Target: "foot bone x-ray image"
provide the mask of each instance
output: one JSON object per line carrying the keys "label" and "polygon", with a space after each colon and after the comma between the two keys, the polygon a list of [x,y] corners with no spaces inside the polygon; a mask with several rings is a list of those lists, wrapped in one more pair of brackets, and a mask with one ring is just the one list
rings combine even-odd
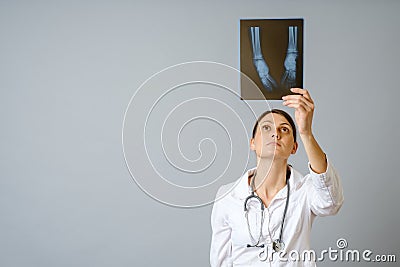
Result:
{"label": "foot bone x-ray image", "polygon": [[293,26],[289,26],[289,38],[287,52],[286,57],[284,63],[285,72],[283,73],[281,81],[281,86],[285,88],[288,88],[295,87],[296,83],[296,64],[298,56],[297,41],[297,27]]}
{"label": "foot bone x-ray image", "polygon": [[[250,33],[253,55],[253,63],[255,67],[259,77],[265,89],[269,92],[271,92],[279,88],[278,84],[270,74],[268,65],[264,58],[261,50],[260,35],[260,27],[250,27]],[[281,83],[280,85],[282,89],[287,89],[296,86],[296,72],[297,70],[296,65],[298,56],[297,41],[297,26],[288,26],[288,44],[287,48],[286,57],[283,63],[284,65],[284,73],[282,74]]]}
{"label": "foot bone x-ray image", "polygon": [[269,68],[262,54],[260,40],[260,28],[258,27],[250,27],[250,30],[253,55],[253,63],[256,69],[262,83],[264,87],[267,91],[272,92],[276,87],[277,89],[277,84],[270,74],[269,73]]}

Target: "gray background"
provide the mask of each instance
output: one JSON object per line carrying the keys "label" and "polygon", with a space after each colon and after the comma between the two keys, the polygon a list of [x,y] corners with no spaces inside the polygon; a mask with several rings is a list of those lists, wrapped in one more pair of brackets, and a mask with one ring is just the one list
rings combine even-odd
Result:
{"label": "gray background", "polygon": [[[398,82],[400,5],[397,1],[256,1],[105,1],[0,1],[0,112],[1,116],[0,149],[0,266],[207,266],[211,231],[209,220],[211,208],[181,209],[160,204],[141,191],[128,172],[122,152],[121,137],[124,112],[132,95],[147,78],[168,66],[192,60],[211,60],[238,67],[238,23],[240,18],[270,18],[303,17],[305,21],[305,83],[317,104],[314,127],[318,139],[341,174],[345,191],[345,203],[338,216],[317,219],[313,229],[312,243],[316,251],[335,246],[337,238],[344,237],[353,249],[371,249],[376,254],[400,254],[398,200],[399,180],[397,166],[400,130],[397,106],[399,95]],[[306,162],[302,149],[291,162],[304,173]],[[347,263],[326,261],[319,266],[341,266]],[[255,109],[261,110],[259,102],[253,102]],[[246,117],[244,122],[251,127],[252,121]],[[280,107],[280,102],[273,102],[273,107]]]}

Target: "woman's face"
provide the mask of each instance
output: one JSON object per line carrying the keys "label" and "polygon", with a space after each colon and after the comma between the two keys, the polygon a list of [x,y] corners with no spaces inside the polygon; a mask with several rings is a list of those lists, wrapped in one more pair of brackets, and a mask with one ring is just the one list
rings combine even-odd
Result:
{"label": "woman's face", "polygon": [[294,143],[293,130],[290,124],[285,117],[279,114],[273,113],[269,113],[262,118],[259,123],[258,128],[256,132],[255,137],[250,140],[250,149],[256,152],[257,157],[261,158],[280,159],[288,159],[290,155],[295,153],[298,146],[295,141]]}

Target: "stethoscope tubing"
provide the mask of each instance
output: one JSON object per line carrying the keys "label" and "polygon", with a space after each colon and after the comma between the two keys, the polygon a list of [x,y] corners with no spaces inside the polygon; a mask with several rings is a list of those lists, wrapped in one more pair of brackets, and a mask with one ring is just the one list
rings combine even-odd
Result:
{"label": "stethoscope tubing", "polygon": [[[265,206],[261,198],[255,194],[255,189],[254,182],[256,174],[256,170],[252,176],[250,184],[251,190],[251,194],[245,199],[244,204],[244,210],[249,232],[249,234],[253,238],[250,231],[250,227],[247,214],[248,214],[248,211],[247,204],[250,199],[255,198],[260,204],[262,215],[264,214]],[[287,192],[287,196],[283,215],[281,224],[280,231],[279,239],[273,242],[278,242],[282,244],[282,240],[284,225],[289,203],[290,191],[290,187],[289,180],[291,173],[289,166],[288,165],[286,176]],[[257,240],[256,244],[252,245],[248,244],[247,247],[264,247],[264,245],[259,245],[261,239],[263,223],[261,223],[261,229],[258,240]]]}

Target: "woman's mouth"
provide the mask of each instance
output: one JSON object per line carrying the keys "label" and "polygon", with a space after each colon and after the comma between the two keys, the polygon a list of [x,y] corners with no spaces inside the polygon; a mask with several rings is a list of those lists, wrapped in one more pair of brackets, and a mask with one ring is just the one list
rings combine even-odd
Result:
{"label": "woman's mouth", "polygon": [[273,146],[281,146],[281,144],[277,142],[273,141],[266,144],[268,146],[272,145]]}

